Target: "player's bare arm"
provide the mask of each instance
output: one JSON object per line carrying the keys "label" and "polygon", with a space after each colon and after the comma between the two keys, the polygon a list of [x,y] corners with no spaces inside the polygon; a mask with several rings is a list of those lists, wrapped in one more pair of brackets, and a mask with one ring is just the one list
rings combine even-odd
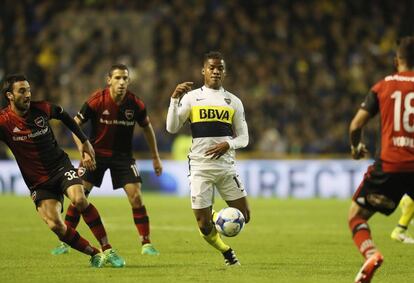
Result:
{"label": "player's bare arm", "polygon": [[[93,148],[87,137],[81,129],[77,120],[73,118],[65,111],[59,106],[53,106],[52,108],[54,112],[53,116],[57,119],[61,120],[72,132],[75,138],[75,144],[77,138],[79,143],[77,145],[83,159],[86,158],[88,159],[86,163],[90,167],[95,166],[95,153]],[[86,153],[89,154],[89,157],[86,156]]]}
{"label": "player's bare arm", "polygon": [[171,97],[174,98],[180,98],[186,93],[190,91],[191,91],[193,83],[194,82],[184,82],[179,84],[178,84],[175,89]]}
{"label": "player's bare arm", "polygon": [[[72,134],[73,138],[78,149],[81,154],[81,165],[87,169],[92,171],[96,169],[96,165],[94,151],[92,145],[91,145],[93,153],[93,155],[88,152],[84,150],[84,146],[78,137],[74,134]],[[82,126],[82,121],[77,117],[73,117],[78,126]],[[89,144],[91,143],[88,140]],[[86,148],[88,147],[86,144]]]}
{"label": "player's bare arm", "polygon": [[156,140],[154,132],[151,123],[147,123],[149,124],[147,126],[143,128],[144,135],[148,145],[149,145],[152,157],[153,164],[153,168],[156,175],[159,176],[162,174],[162,163],[159,156]]}
{"label": "player's bare arm", "polygon": [[83,155],[81,149],[79,149],[82,155],[81,164],[80,166],[85,168],[88,170],[92,171],[96,169],[96,162],[92,156],[88,153],[87,152],[83,152]]}
{"label": "player's bare arm", "polygon": [[211,159],[218,159],[228,151],[230,147],[228,142],[221,142],[211,147],[205,152],[205,156],[210,156],[211,154]]}
{"label": "player's bare arm", "polygon": [[[87,168],[88,170],[88,167],[93,168],[92,170],[96,169],[95,153],[92,145],[89,140],[87,140],[83,143],[82,144],[80,150],[82,158],[82,162],[86,169]],[[86,164],[84,163],[87,162]]]}
{"label": "player's bare arm", "polygon": [[360,159],[366,156],[368,152],[365,145],[361,142],[362,136],[362,131],[365,125],[367,124],[371,117],[368,111],[363,109],[359,109],[352,121],[350,125],[349,132],[351,147],[351,154],[353,159]]}

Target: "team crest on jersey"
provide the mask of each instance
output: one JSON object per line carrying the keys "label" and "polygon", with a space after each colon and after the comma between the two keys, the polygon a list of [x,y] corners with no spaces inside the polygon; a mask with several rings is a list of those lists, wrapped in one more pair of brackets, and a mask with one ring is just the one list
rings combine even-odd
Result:
{"label": "team crest on jersey", "polygon": [[126,111],[125,109],[125,117],[129,120],[131,120],[134,116],[134,110],[127,109]]}
{"label": "team crest on jersey", "polygon": [[86,173],[86,168],[82,166],[80,166],[77,171],[78,176],[81,177]]}
{"label": "team crest on jersey", "polygon": [[231,99],[229,98],[224,98],[224,100],[229,106],[231,102]]}
{"label": "team crest on jersey", "polygon": [[40,116],[38,117],[34,120],[34,121],[37,126],[41,128],[44,128],[46,123],[45,124],[45,120],[44,117]]}

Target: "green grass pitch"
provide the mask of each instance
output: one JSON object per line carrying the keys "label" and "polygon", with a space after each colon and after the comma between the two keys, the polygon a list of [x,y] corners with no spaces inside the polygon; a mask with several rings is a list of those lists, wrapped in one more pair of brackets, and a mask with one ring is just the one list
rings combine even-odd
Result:
{"label": "green grass pitch", "polygon": [[[56,236],[50,232],[37,214],[29,197],[0,196],[0,282],[161,282],[165,283],[180,282],[268,282],[293,283],[297,282],[328,283],[353,282],[354,277],[362,262],[362,258],[352,243],[346,220],[349,200],[326,200],[316,199],[306,200],[250,199],[252,214],[252,220],[237,237],[224,239],[234,248],[243,266],[236,268],[226,268],[221,255],[206,244],[198,234],[190,207],[189,199],[148,194],[144,198],[149,213],[152,226],[152,241],[162,254],[158,257],[142,256],[136,230],[133,224],[130,207],[126,197],[113,198],[93,197],[89,198],[99,210],[106,226],[111,243],[126,260],[127,266],[121,270],[112,268],[94,269],[89,267],[89,257],[72,250],[68,255],[52,256],[49,251],[58,243]],[[389,217],[377,215],[370,221],[374,240],[384,254],[385,260],[383,265],[378,271],[373,282],[414,282],[414,246],[400,244],[391,241],[389,235],[396,222],[400,211]],[[82,221],[78,231],[96,245],[95,239]],[[217,210],[225,205],[221,200],[217,200],[215,206]]]}

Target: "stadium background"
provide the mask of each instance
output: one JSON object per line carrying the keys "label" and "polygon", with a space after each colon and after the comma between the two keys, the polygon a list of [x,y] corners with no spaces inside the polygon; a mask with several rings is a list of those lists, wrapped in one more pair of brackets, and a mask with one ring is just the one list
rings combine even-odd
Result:
{"label": "stadium background", "polygon": [[[317,1],[181,1],[109,1],[89,0],[66,1],[4,0],[0,12],[0,78],[9,73],[24,72],[32,83],[33,99],[46,99],[62,105],[73,116],[92,91],[104,86],[106,73],[110,65],[116,62],[126,63],[130,68],[132,80],[131,90],[140,96],[147,105],[163,159],[183,159],[171,154],[174,144],[187,141],[165,132],[165,119],[170,95],[176,84],[182,81],[195,81],[198,86],[203,82],[200,72],[203,54],[210,50],[220,50],[225,56],[228,69],[225,87],[240,97],[244,103],[250,134],[250,145],[239,153],[239,159],[292,159],[349,158],[348,125],[359,104],[373,83],[393,70],[395,40],[402,35],[414,34],[413,18],[414,8],[412,1],[336,1],[323,0]],[[70,133],[58,123],[53,126],[59,142],[69,151],[73,159],[78,158]],[[137,130],[134,136],[135,156],[139,159],[149,158],[142,131]],[[375,122],[365,134],[372,153],[375,143]],[[7,186],[13,179],[2,181],[2,192],[14,191]],[[2,159],[10,158],[10,154],[2,146]],[[150,168],[144,174],[151,184]],[[257,161],[262,167],[267,165]]]}
{"label": "stadium background", "polygon": [[[141,131],[136,132],[134,143],[146,190],[158,190],[179,195],[188,188],[186,163],[172,153],[188,141],[184,136],[168,135],[165,130],[165,119],[170,93],[178,82],[192,80],[198,85],[202,84],[200,72],[204,52],[213,49],[222,50],[228,64],[228,76],[225,83],[226,88],[240,96],[246,109],[251,141],[248,148],[238,152],[239,168],[250,195],[269,196],[274,198],[254,197],[249,199],[252,210],[252,220],[239,237],[226,239],[237,251],[243,267],[237,270],[224,268],[222,260],[199,237],[187,197],[172,197],[144,192],[145,203],[150,211],[152,238],[162,256],[149,258],[139,255],[137,235],[131,221],[130,207],[125,197],[96,197],[101,192],[112,192],[111,188],[95,189],[89,198],[99,209],[113,244],[127,260],[127,268],[119,269],[106,268],[98,270],[90,269],[84,255],[74,252],[57,259],[48,253],[58,241],[37,216],[15,163],[0,142],[0,216],[0,282],[122,282],[217,282],[342,283],[351,282],[362,261],[352,243],[346,219],[350,196],[370,160],[350,161],[347,132],[349,122],[372,83],[392,71],[393,47],[398,36],[414,34],[414,5],[412,0],[350,0],[346,1],[320,0],[237,1],[201,0],[142,1],[124,0],[103,1],[95,0],[2,0],[0,6],[0,80],[8,73],[23,72],[30,78],[34,99],[46,99],[62,105],[73,116],[92,91],[104,85],[107,68],[116,61],[129,64],[133,81],[130,88],[145,100],[156,132],[166,171],[162,178],[154,178]],[[370,221],[372,232],[386,260],[374,279],[376,283],[414,283],[413,256],[409,246],[390,241],[389,234],[399,218],[399,211],[390,217],[376,216]],[[59,142],[70,152],[73,159],[78,157],[69,133],[56,123],[55,132]],[[376,132],[373,123],[366,135],[372,153]],[[90,239],[94,238],[82,221],[78,229]],[[216,209],[224,206],[224,202],[217,198]]]}

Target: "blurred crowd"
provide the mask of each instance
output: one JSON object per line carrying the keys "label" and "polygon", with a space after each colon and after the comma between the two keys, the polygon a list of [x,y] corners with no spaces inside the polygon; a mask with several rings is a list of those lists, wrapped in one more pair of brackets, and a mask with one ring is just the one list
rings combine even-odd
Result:
{"label": "blurred crowd", "polygon": [[[244,103],[250,134],[250,144],[246,150],[258,152],[266,156],[274,154],[340,154],[349,152],[348,127],[350,120],[372,84],[394,70],[393,65],[395,42],[398,36],[414,34],[414,4],[410,0],[394,1],[390,0],[342,1],[326,0],[304,1],[294,0],[222,1],[216,0],[126,1],[75,0],[67,1],[6,0],[2,2],[0,28],[0,78],[6,73],[23,72],[31,80],[34,99],[46,99],[63,105],[69,113],[74,115],[91,92],[105,85],[106,72],[113,63],[121,62],[129,65],[132,79],[131,88],[146,104],[158,139],[160,151],[170,152],[176,137],[165,132],[165,118],[170,95],[178,82],[194,81],[197,87],[202,85],[201,73],[203,54],[210,50],[220,50],[226,58],[227,68],[226,89],[240,97]],[[70,135],[62,128],[58,128],[59,141],[66,146],[74,146]],[[134,142],[136,151],[146,151],[146,144],[141,132],[137,130]],[[376,135],[373,128],[366,133],[370,137]]]}

